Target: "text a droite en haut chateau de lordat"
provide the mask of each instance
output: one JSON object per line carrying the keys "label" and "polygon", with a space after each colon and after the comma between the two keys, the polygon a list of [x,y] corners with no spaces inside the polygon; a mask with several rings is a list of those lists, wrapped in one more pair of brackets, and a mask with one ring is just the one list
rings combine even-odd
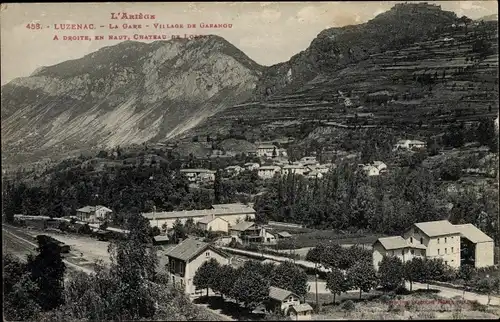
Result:
{"label": "text a droite en haut chateau de lordat", "polygon": [[[155,14],[145,13],[111,12],[110,15],[110,21],[102,24],[90,23],[57,23],[49,25],[39,22],[27,23],[26,28],[33,31],[39,31],[45,29],[52,29],[54,32],[52,39],[56,41],[89,41],[112,40],[122,41],[129,40],[165,40],[179,38],[193,39],[203,37],[218,29],[229,29],[234,26],[230,23],[211,22],[211,21],[195,23],[166,23],[159,20]],[[197,33],[191,32],[182,32],[181,29],[197,30]],[[91,35],[85,33],[91,31]],[[200,28],[204,33],[199,31]]]}

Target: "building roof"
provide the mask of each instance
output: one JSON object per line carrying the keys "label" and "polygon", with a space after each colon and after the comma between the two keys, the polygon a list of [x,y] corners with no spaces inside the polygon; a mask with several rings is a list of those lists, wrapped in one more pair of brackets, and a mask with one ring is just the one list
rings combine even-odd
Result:
{"label": "building roof", "polygon": [[237,207],[236,204],[228,204],[233,206],[222,207],[224,205],[213,205],[213,209],[196,210],[182,211],[162,212],[152,213],[154,212],[146,213],[142,213],[142,216],[150,220],[155,219],[170,219],[181,218],[200,217],[204,217],[210,215],[219,216],[223,215],[254,214],[255,210],[251,207],[241,204]]}
{"label": "building roof", "polygon": [[244,231],[248,229],[253,226],[254,226],[255,223],[254,222],[250,222],[244,221],[230,227],[231,230],[242,231]]}
{"label": "building roof", "polygon": [[386,237],[380,238],[376,241],[381,243],[383,247],[387,250],[396,249],[406,248],[410,246],[408,244],[406,241],[403,237],[399,236],[395,236],[391,237]]}
{"label": "building roof", "polygon": [[227,257],[227,255],[219,251],[214,248],[212,248],[210,244],[192,238],[188,238],[183,241],[174,247],[166,251],[165,254],[170,257],[171,257],[185,261],[189,261],[208,248],[210,248],[215,251],[222,254],[223,256]]}
{"label": "building roof", "polygon": [[212,170],[206,169],[180,169],[180,172],[183,173],[211,173],[215,174],[217,172]]}
{"label": "building roof", "polygon": [[159,236],[154,236],[154,239],[156,242],[169,241],[169,237],[165,235],[157,235]]}
{"label": "building roof", "polygon": [[209,216],[204,217],[198,221],[198,223],[205,224],[207,224],[217,219],[222,220],[226,222],[228,221],[220,217],[216,217],[212,215],[207,215]]}
{"label": "building roof", "polygon": [[261,144],[259,145],[258,145],[257,149],[272,149],[276,148],[276,146],[272,144]]}
{"label": "building roof", "polygon": [[98,206],[87,206],[77,209],[78,212],[90,213],[103,208],[108,212],[112,212],[112,210],[106,207],[101,205],[96,205]]}
{"label": "building roof", "polygon": [[436,221],[416,223],[414,225],[429,237],[434,237],[447,235],[451,234],[455,234],[459,233],[459,230],[447,220],[439,220],[441,221]]}
{"label": "building roof", "polygon": [[289,233],[285,231],[281,231],[283,232],[278,232],[278,234],[280,237],[289,238],[287,237],[291,237],[293,236]]}
{"label": "building roof", "polygon": [[301,303],[303,304],[294,305],[290,307],[293,308],[295,312],[299,313],[302,312],[312,311],[313,309],[310,305],[309,303]]}
{"label": "building roof", "polygon": [[285,299],[291,295],[296,295],[294,296],[298,297],[296,294],[290,291],[280,288],[272,286],[271,286],[269,290],[269,298],[280,301],[284,301]]}
{"label": "building roof", "polygon": [[489,242],[493,241],[493,239],[492,238],[488,236],[483,232],[472,224],[468,223],[470,224],[454,225],[454,227],[458,229],[461,235],[469,240],[474,243]]}
{"label": "building roof", "polygon": [[282,168],[285,169],[303,169],[304,167],[304,165],[300,164],[294,164],[290,165],[286,165]]}
{"label": "building roof", "polygon": [[280,169],[280,167],[278,166],[262,166],[259,168],[259,172],[261,170],[275,170],[275,171]]}

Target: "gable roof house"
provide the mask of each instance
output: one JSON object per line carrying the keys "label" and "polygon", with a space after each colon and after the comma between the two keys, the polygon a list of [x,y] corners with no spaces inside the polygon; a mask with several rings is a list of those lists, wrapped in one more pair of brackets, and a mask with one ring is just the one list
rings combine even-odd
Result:
{"label": "gable roof house", "polygon": [[228,221],[220,217],[216,217],[212,214],[204,217],[197,222],[198,227],[206,231],[211,231],[216,232],[214,231],[226,232],[226,234],[229,230],[229,225]]}
{"label": "gable roof house", "polygon": [[197,290],[193,284],[193,279],[196,272],[203,263],[213,258],[220,264],[223,265],[230,264],[230,257],[224,252],[207,243],[192,238],[188,238],[172,248],[166,251],[165,254],[168,258],[168,273],[171,280],[174,285],[180,285],[185,288],[185,292],[191,295],[199,294],[204,290]]}
{"label": "gable roof house", "polygon": [[269,289],[269,299],[266,304],[266,309],[271,312],[287,313],[290,307],[294,305],[300,305],[301,303],[300,297],[296,294],[290,291],[277,287],[271,286]]}
{"label": "gable roof house", "polygon": [[378,265],[384,256],[398,256],[403,262],[410,260],[414,257],[419,256],[429,258],[433,258],[442,259],[445,264],[454,268],[458,268],[464,261],[475,265],[475,267],[485,267],[493,265],[493,253],[494,246],[493,239],[486,235],[472,224],[458,225],[453,225],[447,220],[438,220],[440,221],[422,222],[413,224],[402,236],[396,236],[380,238],[373,244],[373,263],[375,268],[378,269]]}
{"label": "gable roof house", "polygon": [[94,223],[104,221],[109,219],[109,214],[111,214],[112,210],[106,207],[101,205],[95,206],[87,206],[80,208],[76,210],[76,216],[79,220],[87,222]]}

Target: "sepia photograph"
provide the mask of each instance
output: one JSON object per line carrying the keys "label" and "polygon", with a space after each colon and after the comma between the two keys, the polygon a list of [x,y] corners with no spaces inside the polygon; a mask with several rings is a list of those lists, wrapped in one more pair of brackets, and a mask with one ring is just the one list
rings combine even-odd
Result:
{"label": "sepia photograph", "polygon": [[242,321],[317,320],[441,320],[500,319],[499,110],[498,28],[498,1],[183,2],[7,3],[0,4],[3,320],[55,322],[82,321]]}

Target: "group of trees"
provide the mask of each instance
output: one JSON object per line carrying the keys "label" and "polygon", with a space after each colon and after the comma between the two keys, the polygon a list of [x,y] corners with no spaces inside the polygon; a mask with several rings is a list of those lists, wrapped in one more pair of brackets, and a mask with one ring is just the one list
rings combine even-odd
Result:
{"label": "group of trees", "polygon": [[209,320],[208,314],[189,302],[183,291],[172,287],[164,274],[157,272],[158,259],[156,250],[152,245],[148,222],[136,213],[131,218],[129,224],[130,235],[126,240],[111,242],[109,249],[112,264],[108,266],[97,262],[92,273],[78,272],[69,277],[68,281],[64,282],[65,267],[60,255],[53,244],[40,245],[39,254],[34,258],[28,258],[27,265],[10,256],[5,257],[3,262],[5,286],[5,317],[10,320],[35,320],[50,321],[87,320],[139,320],[144,319]]}
{"label": "group of trees", "polygon": [[278,265],[270,264],[263,264],[257,261],[252,260],[248,261],[240,268],[235,268],[230,265],[220,265],[215,259],[211,259],[203,264],[197,271],[193,279],[193,282],[197,289],[207,289],[207,296],[210,289],[224,297],[232,298],[246,307],[252,309],[263,303],[268,299],[270,286],[277,287],[291,291],[301,297],[304,297],[308,291],[307,278],[307,274],[299,267],[290,261],[284,262]]}
{"label": "group of trees", "polygon": [[461,148],[465,143],[476,141],[485,146],[489,147],[490,151],[494,153],[498,152],[498,136],[495,131],[494,119],[489,118],[483,118],[476,126],[470,127],[465,127],[463,123],[459,124],[451,125],[447,128],[441,139],[441,144],[446,147]]}
{"label": "group of trees", "polygon": [[355,230],[366,229],[374,232],[389,233],[399,233],[415,222],[429,221],[442,219],[443,214],[440,208],[439,202],[441,198],[435,182],[434,174],[424,168],[408,169],[396,169],[382,178],[378,177],[367,177],[354,166],[346,164],[341,164],[336,168],[331,170],[322,179],[311,182],[301,177],[292,175],[281,177],[276,177],[265,194],[258,197],[254,205],[257,212],[256,221],[265,221],[269,220],[290,222],[303,224],[307,227],[335,228],[341,230]]}

